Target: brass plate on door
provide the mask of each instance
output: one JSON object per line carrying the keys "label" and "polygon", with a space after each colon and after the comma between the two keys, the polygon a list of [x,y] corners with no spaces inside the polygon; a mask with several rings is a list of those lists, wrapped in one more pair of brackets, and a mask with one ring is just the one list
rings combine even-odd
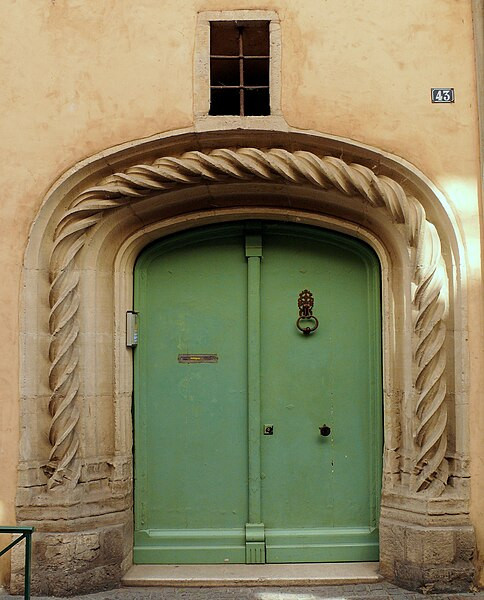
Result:
{"label": "brass plate on door", "polygon": [[178,362],[186,364],[209,363],[218,363],[218,354],[178,354]]}

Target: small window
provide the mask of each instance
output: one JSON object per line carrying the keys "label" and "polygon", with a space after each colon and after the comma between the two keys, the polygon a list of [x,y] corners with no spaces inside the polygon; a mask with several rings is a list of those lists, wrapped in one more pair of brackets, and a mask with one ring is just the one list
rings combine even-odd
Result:
{"label": "small window", "polygon": [[269,21],[250,21],[246,22],[228,21],[210,22],[210,115],[264,116],[270,114],[270,103],[269,86],[270,64]]}

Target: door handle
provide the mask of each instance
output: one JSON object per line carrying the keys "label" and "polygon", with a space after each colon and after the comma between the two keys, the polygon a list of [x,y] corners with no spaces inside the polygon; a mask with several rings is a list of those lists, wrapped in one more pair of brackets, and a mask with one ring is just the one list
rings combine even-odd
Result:
{"label": "door handle", "polygon": [[325,424],[324,425],[319,427],[320,432],[321,436],[325,437],[330,435],[331,431],[331,428]]}

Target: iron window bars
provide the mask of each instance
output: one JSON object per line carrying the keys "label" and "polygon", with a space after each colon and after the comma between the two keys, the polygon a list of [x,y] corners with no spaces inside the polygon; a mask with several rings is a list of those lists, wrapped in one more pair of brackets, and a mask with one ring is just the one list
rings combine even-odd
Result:
{"label": "iron window bars", "polygon": [[269,74],[270,64],[269,21],[218,21],[210,23],[210,115],[264,116],[270,114]]}

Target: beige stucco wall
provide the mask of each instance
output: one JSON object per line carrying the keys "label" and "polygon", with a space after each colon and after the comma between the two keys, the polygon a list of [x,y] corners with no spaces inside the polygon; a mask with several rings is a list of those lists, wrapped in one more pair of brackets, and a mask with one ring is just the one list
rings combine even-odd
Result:
{"label": "beige stucco wall", "polygon": [[[477,530],[480,552],[484,556],[484,453],[482,447],[484,406],[479,400],[484,384],[481,264],[478,197],[479,171],[477,110],[471,0],[385,0],[303,0],[296,3],[290,0],[183,0],[102,0],[4,0],[0,7],[2,34],[0,38],[0,156],[1,160],[0,255],[0,315],[3,333],[0,342],[0,463],[3,469],[0,490],[0,524],[13,524],[18,442],[19,350],[18,337],[20,277],[22,260],[30,227],[46,191],[60,174],[78,161],[105,148],[155,133],[193,126],[193,59],[197,12],[207,10],[260,9],[276,11],[280,17],[282,38],[282,115],[290,126],[350,138],[401,156],[421,169],[444,194],[456,213],[468,252],[469,339],[472,473],[473,477],[471,519]],[[429,100],[431,87],[452,86],[456,91],[455,105],[432,105]],[[9,571],[6,559],[0,564],[2,577]]]}

